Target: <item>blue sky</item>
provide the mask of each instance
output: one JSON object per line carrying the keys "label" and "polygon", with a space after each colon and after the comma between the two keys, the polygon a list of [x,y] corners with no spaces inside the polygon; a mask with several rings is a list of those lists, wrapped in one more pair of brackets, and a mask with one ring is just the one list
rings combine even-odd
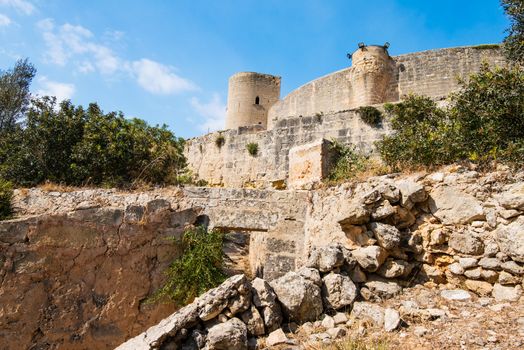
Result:
{"label": "blue sky", "polygon": [[350,65],[345,53],[354,51],[358,42],[382,44],[387,41],[391,43],[390,54],[394,55],[437,48],[501,42],[508,22],[497,0],[371,0],[365,1],[345,0],[222,0],[218,1],[188,0],[88,0],[0,0],[0,70],[12,67],[17,58],[27,57],[39,69],[31,90],[36,94],[51,94],[85,105],[96,100],[104,111],[121,110],[129,117],[139,117],[153,124],[167,124],[178,136],[189,137],[222,128],[226,102],[228,77],[238,71],[255,71],[282,76],[282,97],[299,86],[315,78]]}

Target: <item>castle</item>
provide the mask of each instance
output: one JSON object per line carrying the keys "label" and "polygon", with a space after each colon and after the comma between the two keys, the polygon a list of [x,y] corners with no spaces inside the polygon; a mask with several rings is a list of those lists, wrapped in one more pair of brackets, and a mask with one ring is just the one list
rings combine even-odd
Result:
{"label": "castle", "polygon": [[[483,62],[493,65],[504,65],[505,61],[498,45],[486,45],[432,50],[391,57],[388,52],[388,44],[367,46],[360,42],[358,49],[349,56],[352,60],[352,66],[319,78],[299,87],[280,100],[281,77],[253,72],[243,72],[233,75],[229,80],[226,122],[226,130],[191,139],[187,143],[185,152],[190,167],[198,178],[206,180],[210,185],[233,187],[249,186],[256,187],[289,187],[322,177],[322,166],[323,140],[334,139],[345,144],[352,144],[364,151],[372,150],[374,142],[391,131],[387,120],[379,127],[370,126],[362,121],[357,107],[373,105],[380,108],[383,103],[400,101],[408,94],[424,95],[438,101],[443,100],[459,87],[458,78],[464,78],[480,69]],[[249,154],[245,146],[250,143],[258,145],[257,155]],[[217,142],[219,135],[224,144]]]}

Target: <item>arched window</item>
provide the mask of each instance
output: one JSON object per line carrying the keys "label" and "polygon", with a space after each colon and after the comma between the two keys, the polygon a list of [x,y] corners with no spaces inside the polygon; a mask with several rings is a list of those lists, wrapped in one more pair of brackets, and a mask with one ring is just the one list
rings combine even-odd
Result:
{"label": "arched window", "polygon": [[255,100],[255,104],[258,105],[260,104],[260,99],[258,95]]}

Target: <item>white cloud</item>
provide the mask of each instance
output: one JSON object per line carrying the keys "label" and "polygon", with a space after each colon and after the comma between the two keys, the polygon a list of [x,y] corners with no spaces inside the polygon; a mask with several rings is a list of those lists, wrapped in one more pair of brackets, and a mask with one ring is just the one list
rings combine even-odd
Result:
{"label": "white cloud", "polygon": [[226,105],[222,101],[220,95],[216,93],[214,93],[210,101],[206,103],[202,103],[198,98],[194,97],[190,100],[190,102],[195,111],[204,118],[204,123],[198,126],[204,132],[210,132],[219,130],[223,130],[225,127]]}
{"label": "white cloud", "polygon": [[0,0],[0,5],[12,7],[13,8],[19,12],[28,15],[32,14],[35,10],[35,6],[31,3],[25,0]]}
{"label": "white cloud", "polygon": [[[51,19],[46,19],[37,23],[37,27],[41,30],[47,49],[45,56],[46,60],[57,65],[64,66],[73,60],[78,72],[85,73],[98,72],[106,76],[122,73],[132,77],[144,89],[154,94],[167,95],[188,91],[196,90],[197,86],[190,81],[176,74],[174,68],[149,59],[143,58],[139,60],[131,61],[123,59],[116,55],[110,47],[100,44],[91,31],[84,27],[67,23],[57,27]],[[111,32],[116,40],[123,36],[123,32]]]}
{"label": "white cloud", "polygon": [[10,18],[9,17],[5,15],[0,13],[0,27],[5,27],[9,26],[12,22]]}
{"label": "white cloud", "polygon": [[44,76],[40,78],[39,77],[38,82],[41,88],[36,91],[36,94],[42,96],[56,96],[58,103],[64,100],[69,99],[73,96],[76,90],[74,84],[64,83],[53,81],[48,79],[48,78]]}
{"label": "white cloud", "polygon": [[196,86],[192,82],[177,75],[173,72],[173,68],[148,59],[142,59],[137,61],[132,62],[131,68],[136,76],[138,84],[143,88],[151,93],[167,95],[184,91],[196,90]]}

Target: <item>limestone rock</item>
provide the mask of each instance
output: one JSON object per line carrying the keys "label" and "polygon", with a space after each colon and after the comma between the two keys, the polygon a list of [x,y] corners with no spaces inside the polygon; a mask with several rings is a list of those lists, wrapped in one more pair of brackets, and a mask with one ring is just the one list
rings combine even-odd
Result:
{"label": "limestone rock", "polygon": [[401,196],[401,205],[406,208],[411,209],[415,203],[424,202],[427,198],[427,194],[423,186],[417,183],[410,180],[404,180],[396,182],[396,187],[400,190]]}
{"label": "limestone rock", "polygon": [[327,329],[334,328],[336,324],[335,325],[335,321],[332,316],[326,315],[323,319],[321,323],[322,327],[324,327],[327,331]]}
{"label": "limestone rock", "polygon": [[271,306],[263,307],[262,314],[266,328],[266,331],[270,332],[280,327],[281,323],[282,325],[283,318],[281,309],[280,304],[276,303]]}
{"label": "limestone rock", "polygon": [[367,277],[365,273],[362,270],[360,266],[356,266],[350,273],[349,276],[352,281],[358,283],[366,282],[367,281]]}
{"label": "limestone rock", "polygon": [[282,305],[284,314],[291,320],[300,322],[313,321],[317,319],[323,311],[321,295],[320,289],[317,285],[294,272],[290,272],[285,275],[271,282],[271,284],[278,298]]}
{"label": "limestone rock", "polygon": [[386,278],[390,278],[405,277],[412,271],[413,265],[403,260],[388,260],[381,266],[377,272],[381,276]]}
{"label": "limestone rock", "polygon": [[318,270],[313,268],[303,267],[298,270],[297,269],[297,273],[306,279],[312,282],[318,286],[321,287],[322,283],[322,279]]}
{"label": "limestone rock", "polygon": [[522,288],[520,285],[514,286],[504,286],[498,283],[493,286],[492,296],[498,301],[517,301],[522,294]]}
{"label": "limestone rock", "polygon": [[390,308],[386,308],[384,314],[384,329],[386,332],[390,332],[394,330],[399,326],[400,322],[401,321],[399,312],[395,310]]}
{"label": "limestone rock", "polygon": [[375,325],[379,327],[383,327],[384,323],[384,317],[385,309],[375,304],[367,302],[355,302],[352,311],[351,315],[358,319],[367,319],[372,321]]}
{"label": "limestone rock", "polygon": [[371,219],[376,221],[380,221],[385,219],[390,216],[396,213],[396,209],[391,205],[389,201],[385,200],[387,201],[383,201],[381,205],[374,209],[374,210],[371,215]]}
{"label": "limestone rock", "polygon": [[345,336],[347,333],[347,331],[343,328],[339,327],[335,327],[327,330],[326,333],[329,334],[330,338],[334,340]]}
{"label": "limestone rock", "polygon": [[505,271],[501,271],[498,277],[498,282],[502,285],[515,285],[519,283],[521,279]]}
{"label": "limestone rock", "polygon": [[328,272],[332,270],[337,267],[344,265],[344,256],[340,248],[336,245],[330,245],[324,247],[316,248],[319,256],[318,261],[318,268],[320,272]]}
{"label": "limestone rock", "polygon": [[270,306],[274,304],[276,299],[276,295],[272,288],[266,281],[262,279],[257,277],[251,282],[253,302],[256,307],[263,307]]}
{"label": "limestone rock", "polygon": [[449,246],[458,252],[465,254],[475,255],[479,255],[483,253],[484,249],[484,244],[481,239],[472,232],[455,231],[451,235],[449,241]]}
{"label": "limestone rock", "polygon": [[242,321],[246,324],[247,328],[248,334],[254,336],[259,336],[265,334],[264,322],[259,312],[256,307],[252,306],[250,309],[242,313],[241,316]]}
{"label": "limestone rock", "polygon": [[524,182],[514,184],[510,185],[504,192],[496,196],[497,199],[501,206],[507,209],[524,210]]}
{"label": "limestone rock", "polygon": [[465,193],[456,187],[448,186],[443,186],[435,189],[430,193],[431,197],[429,201],[430,210],[444,225],[462,224],[466,224],[476,220],[482,220],[485,216],[481,203],[473,196]]}
{"label": "limestone rock", "polygon": [[361,267],[370,272],[375,272],[384,262],[387,257],[387,252],[384,248],[376,246],[370,246],[366,247],[362,247],[352,251],[353,255]]}
{"label": "limestone rock", "polygon": [[208,341],[207,345],[209,350],[247,350],[247,327],[243,322],[236,318],[233,318],[224,323],[220,323],[208,329]]}
{"label": "limestone rock", "polygon": [[369,225],[370,228],[374,234],[374,235],[377,240],[378,244],[382,247],[386,249],[392,249],[397,247],[400,245],[401,237],[400,231],[395,227],[391,225],[375,222]]}
{"label": "limestone rock", "polygon": [[[199,310],[199,316],[203,321],[207,321],[216,317],[227,307],[229,307],[231,316],[234,316],[236,313],[245,311],[249,307],[250,301],[250,293],[251,287],[245,275],[236,275],[231,277],[219,286],[205,293],[198,298],[197,302]],[[244,291],[244,295],[240,294],[240,291]]]}
{"label": "limestone rock", "polygon": [[464,290],[458,289],[454,289],[456,290],[442,290],[440,294],[444,299],[451,300],[467,300],[471,298],[471,297],[470,293]]}
{"label": "limestone rock", "polygon": [[289,342],[289,338],[286,335],[281,328],[279,328],[270,333],[266,339],[266,345],[270,347],[275,346],[281,344],[286,344]]}
{"label": "limestone rock", "polygon": [[502,263],[501,267],[503,270],[516,275],[524,275],[524,267],[523,267],[519,265],[515,262],[510,260],[503,263]]}
{"label": "limestone rock", "polygon": [[333,317],[334,320],[336,325],[343,324],[345,324],[348,320],[347,316],[345,313],[341,312],[337,312]]}
{"label": "limestone rock", "polygon": [[496,238],[500,248],[500,251],[506,254],[514,260],[520,262],[524,262],[524,216],[520,216],[514,221],[508,225],[505,226],[501,225],[496,229]]}
{"label": "limestone rock", "polygon": [[377,190],[380,192],[381,196],[392,204],[393,204],[397,203],[400,199],[401,193],[400,195],[400,191],[398,188],[391,184],[384,184],[377,187]]}
{"label": "limestone rock", "polygon": [[496,270],[500,270],[501,266],[501,260],[500,262],[497,258],[493,258],[483,257],[485,258],[481,258],[478,263],[479,265],[480,266],[485,269]]}
{"label": "limestone rock", "polygon": [[326,308],[337,310],[351,305],[357,296],[357,288],[350,278],[346,276],[332,272],[323,278],[322,295]]}
{"label": "limestone rock", "polygon": [[402,287],[395,282],[390,280],[386,280],[378,277],[379,276],[371,276],[368,280],[364,285],[369,291],[372,297],[382,299],[388,299],[394,297],[402,292]]}
{"label": "limestone rock", "polygon": [[340,212],[338,215],[339,219],[337,221],[341,226],[350,225],[359,225],[364,224],[368,222],[370,217],[370,211],[366,208],[365,208],[363,204],[357,201],[353,201],[355,202],[350,202],[346,205],[340,208]]}
{"label": "limestone rock", "polygon": [[450,265],[449,264],[448,268],[452,273],[456,275],[460,275],[464,274],[464,268],[458,263],[454,263]]}
{"label": "limestone rock", "polygon": [[487,282],[474,280],[466,280],[465,282],[465,286],[471,291],[481,296],[486,296],[490,294],[493,288],[491,284]]}
{"label": "limestone rock", "polygon": [[467,257],[465,258],[459,258],[459,260],[458,261],[462,268],[467,269],[472,267],[476,267],[478,264],[478,259],[474,258]]}
{"label": "limestone rock", "polygon": [[480,279],[482,271],[483,270],[479,267],[476,268],[468,270],[465,271],[464,274],[467,278],[476,279]]}

